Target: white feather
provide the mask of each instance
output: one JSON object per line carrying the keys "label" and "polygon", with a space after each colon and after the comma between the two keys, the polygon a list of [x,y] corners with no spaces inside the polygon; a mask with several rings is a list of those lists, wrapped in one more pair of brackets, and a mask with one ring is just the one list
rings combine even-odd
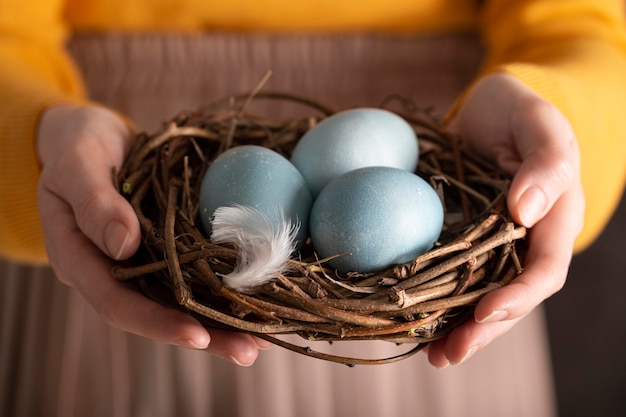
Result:
{"label": "white feather", "polygon": [[264,213],[253,207],[238,205],[219,207],[213,214],[211,239],[218,243],[228,243],[235,244],[238,249],[238,260],[232,273],[222,276],[224,284],[240,291],[247,291],[254,287],[270,281],[288,270],[288,262],[296,246],[296,236],[300,224],[292,224],[290,219],[286,218],[282,210],[278,210],[278,219],[277,224],[273,224]]}

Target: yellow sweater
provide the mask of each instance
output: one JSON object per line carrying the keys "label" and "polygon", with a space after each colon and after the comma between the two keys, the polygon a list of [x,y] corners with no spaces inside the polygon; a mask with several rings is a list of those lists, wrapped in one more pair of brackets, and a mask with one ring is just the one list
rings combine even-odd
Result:
{"label": "yellow sweater", "polygon": [[36,205],[36,190],[39,172],[34,143],[38,118],[46,107],[55,103],[82,100],[84,93],[79,75],[63,48],[64,40],[75,31],[148,31],[161,30],[192,31],[218,29],[274,31],[360,31],[432,33],[477,31],[489,50],[483,73],[505,71],[515,76],[559,108],[571,121],[581,145],[583,182],[587,200],[585,227],[575,246],[579,250],[592,242],[608,221],[621,195],[626,167],[626,121],[623,116],[626,99],[626,35],[623,0],[302,0],[33,0],[29,1],[3,0],[0,6],[0,254],[16,260],[42,263],[46,261],[42,232]]}

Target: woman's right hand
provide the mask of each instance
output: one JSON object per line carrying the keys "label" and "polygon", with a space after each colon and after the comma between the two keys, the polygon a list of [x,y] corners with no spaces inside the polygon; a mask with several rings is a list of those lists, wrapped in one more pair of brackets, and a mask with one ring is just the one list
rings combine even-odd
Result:
{"label": "woman's right hand", "polygon": [[140,227],[132,206],[113,188],[112,171],[120,168],[129,149],[133,131],[121,116],[105,108],[94,106],[58,105],[46,110],[41,118],[37,138],[37,149],[42,168],[38,194],[39,209],[44,231],[49,261],[60,281],[77,289],[105,322],[114,327],[161,342],[196,349],[202,349],[240,365],[252,365],[258,354],[258,348],[269,348],[269,343],[246,334],[214,330],[208,331],[194,319],[179,311],[161,306],[111,276],[113,261],[129,258],[137,249],[140,242]]}

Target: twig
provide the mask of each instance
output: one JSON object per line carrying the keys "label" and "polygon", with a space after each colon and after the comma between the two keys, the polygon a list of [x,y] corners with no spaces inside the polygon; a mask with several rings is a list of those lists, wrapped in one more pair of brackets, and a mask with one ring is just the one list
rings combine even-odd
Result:
{"label": "twig", "polygon": [[[293,268],[276,282],[258,288],[251,294],[242,294],[224,285],[219,276],[231,272],[238,254],[236,248],[213,244],[199,229],[197,196],[202,176],[215,157],[228,148],[245,144],[255,144],[271,148],[288,157],[301,136],[324,117],[335,113],[334,109],[322,103],[292,94],[261,91],[269,78],[269,72],[250,93],[228,97],[195,112],[180,113],[153,135],[139,134],[126,162],[117,174],[116,187],[130,202],[141,224],[142,243],[132,265],[116,265],[112,271],[117,280],[135,280],[146,296],[193,314],[206,326],[248,332],[302,354],[349,365],[386,363],[410,356],[431,341],[443,337],[470,316],[475,303],[486,294],[506,285],[522,272],[524,251],[520,242],[526,236],[526,229],[515,225],[506,210],[505,198],[509,182],[501,173],[463,148],[456,138],[441,130],[433,116],[417,106],[404,109],[423,113],[406,117],[418,133],[421,148],[420,175],[430,180],[437,178],[442,185],[438,191],[450,213],[462,213],[465,220],[447,215],[445,228],[435,248],[409,262],[375,274],[354,273],[343,276],[326,267],[327,258],[319,260],[309,242],[301,251],[301,260],[291,260]],[[409,352],[387,359],[365,360],[323,354],[273,339],[268,335],[294,333],[310,340],[365,340],[370,339],[419,344]],[[321,114],[286,120],[268,120],[249,113],[252,101],[261,99],[280,100],[306,106]]]}

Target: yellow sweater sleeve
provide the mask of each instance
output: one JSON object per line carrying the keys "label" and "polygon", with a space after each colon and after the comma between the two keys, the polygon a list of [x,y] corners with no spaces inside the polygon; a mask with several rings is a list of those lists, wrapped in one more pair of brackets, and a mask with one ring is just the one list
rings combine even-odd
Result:
{"label": "yellow sweater sleeve", "polygon": [[44,243],[36,202],[36,192],[40,168],[38,164],[35,148],[36,127],[39,116],[46,107],[54,103],[77,101],[82,94],[82,89],[77,73],[66,56],[63,47],[66,31],[61,18],[62,0],[18,1],[6,0],[0,8],[0,255],[17,260],[38,263],[46,262]]}
{"label": "yellow sweater sleeve", "polygon": [[[484,73],[503,71],[512,74],[559,108],[572,123],[581,146],[583,183],[587,199],[586,225],[575,247],[579,250],[592,242],[606,224],[619,200],[624,183],[626,162],[626,123],[621,123],[622,103],[626,102],[626,57],[623,0],[483,0],[481,9],[481,32],[490,51]],[[0,255],[31,262],[42,262],[46,260],[43,238],[36,203],[36,193],[39,171],[34,143],[38,118],[47,106],[59,102],[82,101],[83,91],[78,74],[64,50],[64,43],[67,32],[62,16],[71,16],[70,10],[82,12],[77,1],[72,9],[64,10],[64,0],[36,0],[30,1],[4,0],[0,10]],[[433,7],[433,18],[447,15],[442,7],[451,7],[452,0],[440,1],[430,0],[427,4]],[[131,18],[132,27],[138,22]]]}
{"label": "yellow sweater sleeve", "polygon": [[624,105],[626,101],[626,54],[625,13],[623,0],[519,0],[492,0],[485,3],[481,18],[483,34],[489,53],[484,72],[503,71],[513,75],[557,107],[572,124],[581,148],[582,179],[586,202],[585,226],[574,247],[578,251],[592,243],[606,225],[620,200],[626,175],[626,123]]}

